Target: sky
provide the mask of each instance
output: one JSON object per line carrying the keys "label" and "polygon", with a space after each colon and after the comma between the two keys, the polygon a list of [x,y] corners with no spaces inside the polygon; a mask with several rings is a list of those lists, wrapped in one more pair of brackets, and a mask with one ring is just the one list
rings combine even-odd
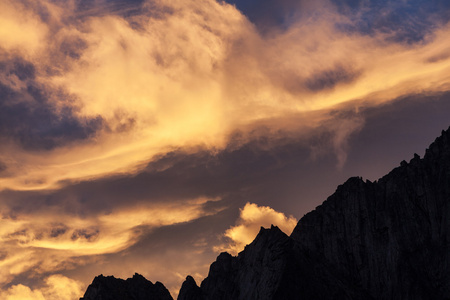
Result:
{"label": "sky", "polygon": [[200,283],[220,251],[236,254],[255,238],[261,226],[277,225],[289,235],[299,219],[324,201],[351,175],[374,181],[417,153],[422,157],[427,146],[450,125],[450,3],[446,0],[230,0],[226,1],[206,0],[0,0],[0,299],[75,299],[82,296],[89,283],[99,274],[127,278],[138,272],[153,282],[162,281],[174,297],[189,273]]}

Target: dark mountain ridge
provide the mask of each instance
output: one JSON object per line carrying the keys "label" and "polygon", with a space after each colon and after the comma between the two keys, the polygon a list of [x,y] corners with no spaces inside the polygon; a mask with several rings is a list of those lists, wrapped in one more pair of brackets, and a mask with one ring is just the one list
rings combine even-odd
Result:
{"label": "dark mountain ridge", "polygon": [[[351,178],[337,188],[336,192],[321,205],[301,219],[289,237],[274,226],[269,229],[262,228],[255,240],[236,257],[222,252],[211,266],[208,274],[199,287],[189,275],[181,288],[178,300],[259,299],[450,299],[450,127],[429,146],[422,160],[416,153],[410,162],[403,161],[399,166],[376,182],[364,181],[358,177]],[[85,296],[84,300],[99,299],[161,299],[157,298],[89,298]]]}
{"label": "dark mountain ridge", "polygon": [[141,275],[136,273],[133,277],[125,280],[116,278],[112,276],[106,276],[100,275],[96,277],[86,291],[84,295],[80,300],[90,300],[94,299],[99,300],[138,300],[143,299],[166,300],[173,300],[169,292],[162,283],[158,282],[154,284],[146,279]]}

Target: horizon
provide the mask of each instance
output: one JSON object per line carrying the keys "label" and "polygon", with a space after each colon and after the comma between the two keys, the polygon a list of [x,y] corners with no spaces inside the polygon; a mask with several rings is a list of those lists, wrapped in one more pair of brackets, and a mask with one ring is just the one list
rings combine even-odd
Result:
{"label": "horizon", "polygon": [[348,178],[356,176],[375,181],[417,153],[422,159],[426,149],[450,124],[450,50],[447,39],[450,33],[450,4],[443,0],[387,1],[322,0],[316,1],[196,0],[177,2],[162,0],[0,0],[0,203],[1,207],[0,256],[0,299],[71,299],[82,296],[94,277],[103,274],[126,279],[138,272],[152,282],[161,281],[175,298],[187,274],[200,283],[220,251],[236,254],[254,239],[260,228],[275,225],[289,236],[300,218],[322,203]]}

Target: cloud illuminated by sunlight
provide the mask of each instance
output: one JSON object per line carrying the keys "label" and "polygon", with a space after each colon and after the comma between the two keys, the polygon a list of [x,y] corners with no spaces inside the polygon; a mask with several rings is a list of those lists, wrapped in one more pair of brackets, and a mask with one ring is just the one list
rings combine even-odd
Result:
{"label": "cloud illuminated by sunlight", "polygon": [[25,272],[43,273],[59,270],[67,270],[87,263],[98,255],[113,253],[129,248],[136,242],[142,234],[156,228],[190,221],[216,212],[205,212],[202,205],[209,201],[217,201],[217,199],[198,198],[184,201],[183,205],[176,204],[154,205],[149,204],[131,207],[127,209],[115,210],[90,217],[79,217],[53,211],[31,215],[17,215],[12,218],[4,216],[1,220],[0,244],[2,249],[0,264],[0,283],[5,283],[15,276]]}
{"label": "cloud illuminated by sunlight", "polygon": [[19,1],[2,0],[0,3],[0,34],[1,48],[7,51],[18,51],[27,55],[31,55],[45,47],[45,40],[48,30],[46,24],[42,23],[38,15],[32,11],[24,4]]}
{"label": "cloud illuminated by sunlight", "polygon": [[272,225],[277,226],[284,232],[289,235],[297,224],[297,220],[291,216],[287,217],[283,213],[275,211],[275,210],[267,206],[259,206],[253,203],[247,203],[240,211],[240,216],[235,225],[228,229],[224,234],[225,237],[229,239],[230,242],[215,248],[215,251],[219,252],[226,251],[233,255],[236,255],[243,250],[246,245],[250,244],[259,232],[261,227],[269,227]]}
{"label": "cloud illuminated by sunlight", "polygon": [[[446,38],[450,30],[448,26],[439,27],[421,43],[407,44],[388,42],[381,34],[370,36],[336,29],[335,23],[349,22],[331,6],[323,8],[313,19],[298,19],[286,30],[263,36],[255,28],[234,6],[210,0],[173,2],[163,1],[148,1],[141,13],[127,18],[106,13],[84,16],[69,26],[62,26],[77,14],[71,5],[60,7],[42,0],[41,4],[47,9],[47,18],[40,18],[35,8],[7,1],[1,2],[5,9],[0,21],[22,32],[29,32],[33,39],[21,34],[0,33],[0,41],[8,55],[21,55],[12,48],[30,49],[30,53],[22,56],[36,68],[34,83],[43,91],[54,114],[70,111],[70,116],[81,126],[93,126],[87,120],[101,120],[101,127],[87,127],[96,131],[73,142],[53,139],[56,146],[44,152],[24,149],[11,138],[3,143],[0,160],[7,168],[0,180],[0,187],[19,190],[55,188],[67,182],[85,180],[118,173],[133,173],[143,168],[156,155],[181,148],[191,152],[198,148],[219,149],[225,147],[230,135],[239,130],[244,138],[261,126],[275,133],[297,134],[325,125],[335,136],[333,144],[340,167],[345,163],[345,143],[351,133],[360,129],[364,123],[357,119],[334,126],[331,112],[346,104],[357,112],[362,107],[379,105],[404,95],[447,90],[450,83],[450,57]],[[34,97],[17,77],[9,75],[2,82],[26,95],[22,98],[31,105]]]}
{"label": "cloud illuminated by sunlight", "polygon": [[0,295],[1,299],[10,300],[69,300],[78,299],[82,292],[82,284],[77,281],[61,275],[53,275],[45,278],[45,286],[39,289],[31,289],[28,287],[21,284],[12,286],[7,291],[0,291]]}

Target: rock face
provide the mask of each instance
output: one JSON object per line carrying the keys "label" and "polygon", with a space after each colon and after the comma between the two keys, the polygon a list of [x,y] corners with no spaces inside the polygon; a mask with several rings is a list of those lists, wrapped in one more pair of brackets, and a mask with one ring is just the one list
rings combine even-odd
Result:
{"label": "rock face", "polygon": [[[423,160],[417,155],[408,163],[403,161],[400,166],[376,182],[364,181],[360,178],[351,178],[337,189],[324,203],[302,218],[290,236],[273,226],[269,229],[262,228],[255,240],[236,257],[222,252],[211,266],[208,277],[198,286],[191,276],[186,277],[177,300],[210,300],[335,299],[450,299],[450,127],[428,148]],[[173,299],[161,283],[153,284],[138,274],[126,281],[110,277],[96,276],[82,300],[105,299]]]}
{"label": "rock face", "polygon": [[[368,299],[368,295],[356,287],[353,287],[351,282],[344,278],[339,278],[330,267],[313,255],[304,255],[292,239],[281,231],[278,227],[273,226],[269,229],[262,228],[253,242],[244,249],[236,258],[226,253],[220,254],[216,261],[211,265],[209,275],[201,284],[202,298],[197,299],[298,299],[299,295],[308,299],[326,299],[331,295],[337,299],[354,298]],[[179,296],[178,300],[185,300]]]}
{"label": "rock face", "polygon": [[189,276],[187,276],[187,277],[183,284],[181,288],[177,299],[192,300],[203,300],[203,294],[202,290],[198,287],[193,277]]}
{"label": "rock face", "polygon": [[158,282],[154,284],[143,277],[143,276],[136,273],[133,277],[126,280],[116,278],[112,276],[108,276],[106,277],[102,275],[95,277],[92,283],[87,289],[84,295],[80,300],[157,300],[173,300],[169,292],[162,283]]}
{"label": "rock face", "polygon": [[369,292],[375,299],[450,299],[450,131],[446,131],[430,146],[422,160],[417,154],[409,163],[402,162],[400,166],[376,182],[364,182],[359,178],[351,178],[320,206],[300,220],[292,235],[296,243],[306,251],[319,254],[343,275],[348,277]]}
{"label": "rock face", "polygon": [[417,155],[407,164],[404,160],[400,166],[376,182],[364,181],[360,178],[351,178],[321,205],[301,219],[290,237],[281,232],[277,227],[262,229],[254,241],[235,257],[223,252],[211,266],[208,277],[202,282],[200,288],[195,284],[185,282],[177,300],[257,299],[450,299],[450,129],[443,132],[427,150],[423,160]]}

